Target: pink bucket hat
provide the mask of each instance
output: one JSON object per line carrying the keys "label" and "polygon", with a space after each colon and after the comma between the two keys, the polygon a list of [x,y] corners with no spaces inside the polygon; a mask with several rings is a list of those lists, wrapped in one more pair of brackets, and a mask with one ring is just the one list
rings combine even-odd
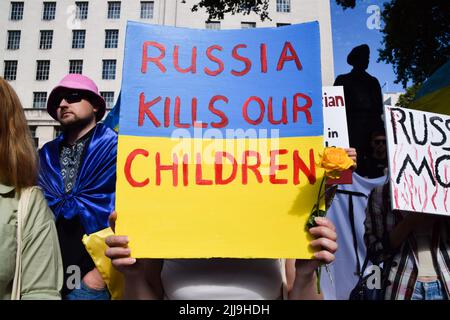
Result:
{"label": "pink bucket hat", "polygon": [[104,99],[99,95],[98,88],[94,82],[94,81],[87,77],[80,74],[67,74],[60,82],[52,91],[49,96],[47,103],[47,110],[51,117],[57,120],[56,111],[61,101],[59,100],[61,92],[67,91],[71,89],[85,91],[89,94],[89,100],[94,107],[98,108],[96,118],[97,122],[101,120],[105,113],[106,109],[106,105]]}

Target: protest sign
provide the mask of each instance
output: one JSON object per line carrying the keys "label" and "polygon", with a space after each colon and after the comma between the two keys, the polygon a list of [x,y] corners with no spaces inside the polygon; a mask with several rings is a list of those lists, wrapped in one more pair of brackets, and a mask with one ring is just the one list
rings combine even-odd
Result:
{"label": "protest sign", "polygon": [[446,215],[450,215],[450,198],[448,194],[450,186],[450,147],[448,142],[450,137],[450,116],[395,107],[385,107],[385,120],[387,131],[387,136],[391,190],[391,200],[393,209]]}
{"label": "protest sign", "polygon": [[346,113],[346,109],[344,93],[342,86],[326,86],[322,88],[323,96],[323,105],[324,137],[326,147],[332,146],[345,148],[349,148],[349,142],[347,122]]}
{"label": "protest sign", "polygon": [[280,28],[219,31],[167,27],[129,22],[127,28],[123,74],[119,134],[116,208],[118,212],[117,233],[129,235],[132,255],[139,258],[194,258],[217,257],[252,258],[312,258],[308,235],[304,227],[316,199],[323,171],[316,167],[317,156],[323,149],[323,117],[322,113],[319,27],[317,22]]}
{"label": "protest sign", "polygon": [[[327,86],[322,88],[324,132],[324,141],[326,147],[332,147],[332,146],[344,148],[349,148],[349,142],[347,122],[346,111],[346,107],[343,86]],[[327,179],[327,184],[331,185],[334,184],[352,184],[352,175],[353,171],[350,169],[341,172],[339,179]]]}

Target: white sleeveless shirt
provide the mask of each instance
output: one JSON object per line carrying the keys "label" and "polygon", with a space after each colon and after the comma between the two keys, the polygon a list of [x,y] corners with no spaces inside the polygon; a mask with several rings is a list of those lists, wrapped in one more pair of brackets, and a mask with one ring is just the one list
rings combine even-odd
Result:
{"label": "white sleeveless shirt", "polygon": [[219,259],[172,259],[164,260],[161,276],[163,286],[165,293],[165,299],[174,300],[257,300],[269,300],[280,299],[282,296],[282,264],[280,260],[276,259]]}

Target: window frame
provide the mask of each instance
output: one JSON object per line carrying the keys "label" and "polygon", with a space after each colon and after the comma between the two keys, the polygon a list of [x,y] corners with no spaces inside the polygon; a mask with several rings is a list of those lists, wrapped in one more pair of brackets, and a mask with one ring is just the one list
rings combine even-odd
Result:
{"label": "window frame", "polygon": [[116,78],[117,60],[115,59],[103,59],[102,62],[102,80],[115,80]]}
{"label": "window frame", "polygon": [[104,48],[109,49],[113,49],[118,48],[119,38],[119,29],[105,29],[105,41]]}
{"label": "window frame", "polygon": [[43,91],[35,91],[37,92],[33,92],[33,103],[32,108],[35,109],[45,109],[48,97],[47,92]]}
{"label": "window frame", "polygon": [[120,19],[121,13],[121,1],[108,1],[108,5],[107,16],[108,19],[114,19],[112,20]]}
{"label": "window frame", "polygon": [[277,0],[276,3],[276,11],[279,13],[290,13],[291,11],[291,1],[289,0]]}
{"label": "window frame", "polygon": [[75,2],[76,10],[76,14],[75,19],[78,20],[87,20],[88,16],[89,8],[89,2],[87,1],[77,1]]}
{"label": "window frame", "polygon": [[24,8],[24,2],[22,1],[14,1],[10,2],[10,11],[9,20],[12,21],[18,21],[23,20]]}
{"label": "window frame", "polygon": [[[48,50],[52,49],[53,39],[53,30],[40,30],[40,34],[39,49],[42,50]],[[46,35],[49,37],[44,37],[44,35]]]}
{"label": "window frame", "polygon": [[[221,30],[221,22],[219,21],[206,21],[205,24],[205,29],[210,30]],[[213,26],[219,26],[217,27],[211,27]]]}
{"label": "window frame", "polygon": [[47,81],[49,78],[51,61],[49,60],[36,60],[36,75],[35,80],[38,81]]}
{"label": "window frame", "polygon": [[72,49],[83,49],[85,48],[86,34],[86,30],[84,29],[75,29],[77,30],[72,30]]}
{"label": "window frame", "polygon": [[[20,49],[21,35],[21,30],[7,30],[7,50],[18,50]],[[16,36],[11,36],[14,34]]]}
{"label": "window frame", "polygon": [[45,21],[50,21],[55,20],[56,16],[56,7],[57,3],[54,1],[44,1],[43,4],[42,20]]}
{"label": "window frame", "polygon": [[108,109],[112,109],[114,106],[115,92],[113,91],[101,91],[100,94],[105,101],[107,110]]}
{"label": "window frame", "polygon": [[[8,81],[14,81],[17,79],[18,61],[19,60],[4,60],[4,67],[3,78]],[[8,75],[7,73],[8,71]]]}
{"label": "window frame", "polygon": [[82,74],[83,72],[84,61],[81,59],[72,59],[70,60],[69,61],[69,74]]}
{"label": "window frame", "polygon": [[[154,17],[154,1],[141,1],[140,15],[140,19],[153,19]],[[150,7],[145,7],[144,9],[144,5],[151,5]],[[150,8],[151,6],[151,15],[150,12]]]}

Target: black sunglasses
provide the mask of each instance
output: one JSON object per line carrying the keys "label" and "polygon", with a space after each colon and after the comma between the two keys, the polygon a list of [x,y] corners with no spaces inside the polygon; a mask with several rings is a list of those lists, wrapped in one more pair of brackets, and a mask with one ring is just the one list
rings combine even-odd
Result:
{"label": "black sunglasses", "polygon": [[81,92],[74,91],[72,92],[67,92],[60,95],[59,99],[60,103],[63,99],[68,103],[70,104],[74,103],[77,103],[84,99],[87,99],[86,94],[85,94]]}

